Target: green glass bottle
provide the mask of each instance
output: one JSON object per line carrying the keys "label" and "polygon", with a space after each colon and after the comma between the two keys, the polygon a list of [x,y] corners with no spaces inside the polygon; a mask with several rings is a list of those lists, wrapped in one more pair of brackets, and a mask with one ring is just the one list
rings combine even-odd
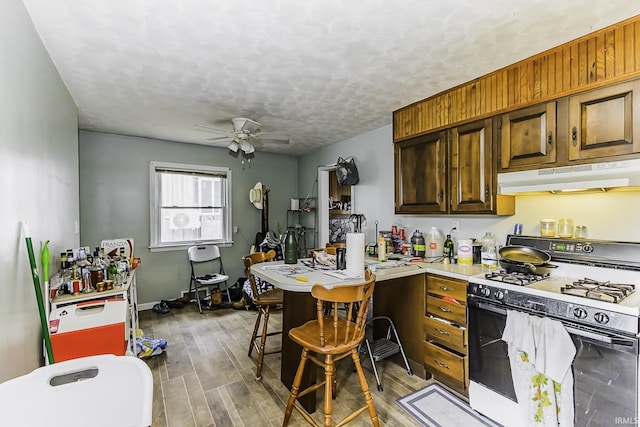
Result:
{"label": "green glass bottle", "polygon": [[446,234],[446,239],[443,246],[443,254],[445,262],[451,262],[453,261],[454,253],[454,247],[452,239],[450,234]]}
{"label": "green glass bottle", "polygon": [[297,255],[298,251],[296,235],[295,229],[291,228],[288,228],[287,233],[285,240],[284,261],[285,264],[297,264]]}

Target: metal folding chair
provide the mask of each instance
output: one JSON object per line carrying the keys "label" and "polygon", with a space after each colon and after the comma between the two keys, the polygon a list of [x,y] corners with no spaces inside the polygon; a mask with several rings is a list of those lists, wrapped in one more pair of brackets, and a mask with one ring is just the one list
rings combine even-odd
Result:
{"label": "metal folding chair", "polygon": [[[220,285],[224,284],[228,300],[231,302],[231,298],[228,283],[229,276],[225,274],[219,248],[214,245],[200,245],[198,246],[193,246],[188,249],[188,256],[191,266],[191,277],[189,287],[189,295],[191,295],[192,289],[195,289],[195,298],[197,302],[200,313],[202,313],[202,307],[199,289],[201,286],[209,288],[215,286],[220,290]],[[198,274],[207,272],[201,275]]]}

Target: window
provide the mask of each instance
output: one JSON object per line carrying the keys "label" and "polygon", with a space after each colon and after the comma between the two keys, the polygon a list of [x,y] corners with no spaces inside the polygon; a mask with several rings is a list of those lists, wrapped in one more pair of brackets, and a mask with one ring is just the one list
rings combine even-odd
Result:
{"label": "window", "polygon": [[223,245],[231,243],[231,170],[227,168],[155,162],[151,162],[150,170],[151,207],[150,218],[151,235],[150,250],[182,249],[195,243],[212,243]]}

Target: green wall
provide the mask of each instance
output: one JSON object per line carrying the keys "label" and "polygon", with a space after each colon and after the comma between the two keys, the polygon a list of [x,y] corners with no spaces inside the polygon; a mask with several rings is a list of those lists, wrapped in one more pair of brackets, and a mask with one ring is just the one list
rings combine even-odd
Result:
{"label": "green wall", "polygon": [[293,156],[259,153],[248,163],[230,155],[227,149],[159,140],[82,131],[79,135],[80,184],[80,220],[81,228],[80,241],[82,245],[96,247],[103,239],[133,237],[135,244],[135,255],[142,258],[142,264],[137,273],[138,283],[138,300],[141,305],[180,296],[180,290],[187,290],[190,273],[186,250],[155,252],[149,252],[149,162],[156,161],[230,167],[232,171],[232,194],[233,224],[238,227],[238,233],[233,235],[234,245],[221,249],[226,271],[233,282],[244,275],[241,257],[247,254],[261,224],[261,212],[249,202],[248,192],[259,180],[269,188],[269,229],[276,229],[278,222],[284,227],[286,223],[286,210],[290,205],[290,198],[298,197],[297,182],[297,159]]}

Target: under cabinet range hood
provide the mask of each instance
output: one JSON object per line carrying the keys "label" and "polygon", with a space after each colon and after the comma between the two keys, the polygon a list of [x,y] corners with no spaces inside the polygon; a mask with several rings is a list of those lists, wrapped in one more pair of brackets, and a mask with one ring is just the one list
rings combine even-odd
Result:
{"label": "under cabinet range hood", "polygon": [[612,188],[640,186],[640,159],[635,159],[611,162],[586,164],[525,171],[501,173],[497,174],[498,194],[512,194],[534,192],[570,192],[592,190],[605,191]]}

